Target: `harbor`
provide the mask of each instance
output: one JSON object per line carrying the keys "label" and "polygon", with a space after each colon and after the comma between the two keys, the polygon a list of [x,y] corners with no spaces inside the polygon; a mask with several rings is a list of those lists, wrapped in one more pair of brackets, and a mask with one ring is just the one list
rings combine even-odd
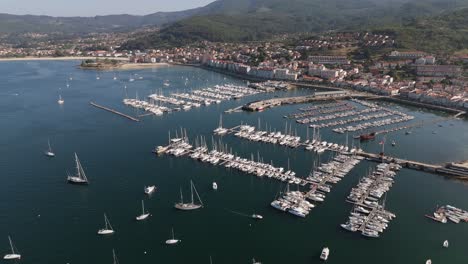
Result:
{"label": "harbor", "polygon": [[[8,235],[22,258],[21,263],[112,263],[112,248],[121,263],[209,263],[211,255],[213,263],[235,264],[252,262],[252,258],[265,264],[288,263],[320,263],[321,250],[329,247],[330,255],[326,263],[358,262],[368,264],[378,261],[382,264],[405,263],[422,263],[430,258],[435,263],[465,263],[466,226],[461,217],[457,225],[446,216],[447,225],[427,218],[445,204],[467,211],[467,186],[455,176],[441,177],[442,173],[429,171],[444,169],[466,174],[465,149],[467,122],[437,111],[428,111],[423,108],[372,101],[380,106],[414,116],[412,121],[360,132],[336,133],[329,128],[314,129],[283,117],[306,108],[336,103],[333,99],[302,104],[286,104],[261,112],[223,112],[252,102],[273,98],[309,96],[311,89],[296,89],[254,94],[244,97],[156,116],[148,111],[123,104],[123,99],[137,98],[148,103],[173,109],[179,106],[161,102],[152,102],[148,96],[156,93],[171,98],[173,93],[194,95],[193,91],[228,85],[247,87],[245,82],[197,68],[175,66],[126,71],[124,77],[134,76],[134,82],[113,80],[114,72],[100,72],[98,81],[95,72],[74,69],[75,62],[38,62],[3,65],[5,74],[0,105],[4,126],[1,153],[2,180],[0,209],[7,213],[1,218],[0,231],[3,235],[3,254],[11,253]],[[358,213],[346,199],[352,190],[382,162],[402,165],[391,187],[378,202],[395,215],[384,228],[383,212],[363,206],[370,213]],[[246,125],[255,128],[249,137],[260,131],[267,132],[261,138],[280,131],[280,137],[299,138],[300,145],[296,147],[240,138],[231,132],[222,136],[212,134],[219,126],[220,115],[225,129]],[[185,153],[156,155],[151,153],[155,146],[169,146],[168,130],[172,139],[187,137],[192,147]],[[75,151],[89,181],[88,185],[79,186],[67,184],[67,172],[76,173]],[[184,204],[191,201],[191,180],[196,189],[193,193],[196,206],[203,204],[200,209],[188,212],[176,209],[182,191]],[[90,101],[141,120],[136,127],[117,114],[90,105]],[[207,144],[209,161],[191,158],[196,148]],[[278,210],[270,204],[279,199],[290,202],[291,212]],[[362,230],[350,232],[340,226],[356,215],[356,227]],[[379,238],[362,235],[363,229],[357,218],[367,221],[364,229],[377,230]],[[423,125],[386,134],[381,131],[412,124]],[[374,140],[353,140],[359,134],[367,134],[377,132]],[[344,99],[341,103],[353,105],[357,111],[365,107]],[[36,246],[45,242],[54,254]],[[231,165],[245,168],[226,168],[229,154]],[[278,179],[273,176],[281,167],[284,171]],[[385,136],[386,140],[384,155],[380,144]],[[181,240],[177,245],[165,244],[170,240]],[[451,241],[448,249],[441,246],[445,240]],[[326,116],[335,113],[318,113],[312,117]],[[65,101],[62,106],[57,103],[60,94]],[[55,153],[54,157],[45,156],[45,150]],[[140,221],[135,218],[147,214],[147,219]],[[303,217],[305,207],[310,206],[307,216]],[[261,220],[252,218],[253,214],[263,216]],[[150,194],[145,193],[153,185],[155,190]],[[181,134],[180,126],[187,129]],[[240,253],[232,253],[235,247]]]}

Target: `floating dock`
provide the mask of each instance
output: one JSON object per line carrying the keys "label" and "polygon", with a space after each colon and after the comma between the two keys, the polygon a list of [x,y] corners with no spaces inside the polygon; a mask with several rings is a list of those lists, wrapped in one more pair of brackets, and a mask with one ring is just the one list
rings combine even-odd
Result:
{"label": "floating dock", "polygon": [[108,108],[97,104],[91,101],[90,100],[90,105],[91,105],[97,108],[102,109],[107,111],[121,116],[133,121],[137,122],[141,121],[138,119],[123,113],[117,111],[113,109]]}

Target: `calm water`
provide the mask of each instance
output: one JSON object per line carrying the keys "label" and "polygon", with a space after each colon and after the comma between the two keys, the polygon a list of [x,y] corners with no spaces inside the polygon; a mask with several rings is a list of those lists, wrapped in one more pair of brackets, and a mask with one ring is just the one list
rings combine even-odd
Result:
{"label": "calm water", "polygon": [[[323,246],[330,246],[331,254],[328,263],[423,263],[429,257],[436,263],[467,263],[468,224],[439,224],[423,217],[438,205],[449,204],[468,209],[468,185],[439,176],[402,169],[387,197],[387,208],[398,215],[379,240],[366,239],[357,233],[344,232],[338,225],[346,221],[351,206],[344,201],[350,190],[374,163],[363,161],[334,187],[324,203],[316,207],[306,219],[300,219],[272,208],[268,205],[283,186],[274,180],[264,179],[196,162],[186,158],[156,157],[150,152],[154,146],[167,143],[168,132],[184,127],[191,136],[204,135],[209,139],[222,111],[266,95],[262,95],[159,117],[144,117],[138,124],[88,105],[90,100],[136,116],[143,113],[124,107],[121,101],[124,96],[143,96],[160,89],[165,93],[207,87],[217,84],[242,82],[219,74],[188,67],[168,67],[116,73],[123,81],[114,81],[112,72],[100,73],[101,80],[96,80],[96,72],[76,69],[77,62],[0,62],[2,78],[0,85],[0,181],[0,254],[8,251],[7,235],[11,234],[16,245],[23,256],[22,263],[112,263],[112,248],[116,249],[120,263],[209,263],[209,255],[215,263],[250,263],[253,257],[265,263],[321,263],[318,257]],[[387,147],[387,153],[411,159],[436,163],[468,159],[468,123],[463,120],[444,121],[442,128],[435,124],[416,129],[406,137],[402,131],[389,134],[386,141],[397,140],[397,147]],[[308,173],[314,156],[309,152],[244,141],[228,136],[223,139],[237,154],[248,157],[258,154],[278,166],[286,167],[289,159],[291,168],[301,175]],[[231,126],[244,122],[255,124],[261,119],[261,125],[283,130],[285,120],[281,117],[302,107],[297,105],[273,109],[260,113],[235,113],[224,116],[224,125]],[[194,212],[177,212],[172,206],[179,198],[179,187],[183,187],[187,197],[190,178],[194,181],[206,207]],[[92,184],[87,187],[66,184],[66,172],[74,169],[73,152],[78,154]],[[402,106],[388,105],[416,116],[418,121],[442,117],[443,113],[426,111]],[[117,233],[107,237],[98,237],[95,232],[104,225],[103,212],[106,212]],[[153,216],[144,222],[135,222],[133,218],[140,213],[141,199]],[[322,139],[345,143],[345,137],[324,129]],[[164,245],[172,227],[182,243],[174,247]],[[261,223],[231,212],[260,213],[266,218]],[[149,198],[143,194],[143,185],[156,184],[159,190]],[[57,156],[48,160],[42,153],[46,149],[48,137]],[[377,152],[380,148],[378,139],[361,145],[365,150]],[[306,94],[306,89],[288,92],[278,92],[278,96]],[[131,83],[126,81],[133,72],[145,78]],[[298,134],[305,136],[306,128],[293,123]],[[60,93],[66,103],[60,107],[56,102]],[[216,180],[219,187],[217,192],[211,191],[211,183]],[[450,240],[450,248],[442,249],[442,241]],[[66,78],[73,76],[70,87],[66,88]],[[172,86],[163,88],[163,80],[169,80]],[[329,156],[326,152],[320,160],[327,161]]]}

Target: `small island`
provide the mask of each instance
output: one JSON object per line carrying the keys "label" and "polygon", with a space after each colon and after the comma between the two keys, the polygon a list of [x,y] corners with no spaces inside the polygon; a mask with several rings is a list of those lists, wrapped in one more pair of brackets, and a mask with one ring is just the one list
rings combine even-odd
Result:
{"label": "small island", "polygon": [[80,65],[81,68],[88,69],[99,69],[104,70],[117,68],[121,67],[124,63],[123,61],[119,61],[119,60],[104,58],[106,59],[87,59],[82,61]]}

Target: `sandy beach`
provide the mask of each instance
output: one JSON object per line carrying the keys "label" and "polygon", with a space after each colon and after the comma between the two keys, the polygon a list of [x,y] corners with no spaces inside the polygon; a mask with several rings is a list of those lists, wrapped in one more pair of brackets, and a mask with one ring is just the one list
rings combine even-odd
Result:
{"label": "sandy beach", "polygon": [[[77,57],[70,56],[66,57],[31,57],[11,58],[0,58],[0,62],[3,61],[30,61],[45,60],[43,61],[50,60],[82,60],[91,59],[93,60],[97,58],[95,57]],[[107,58],[109,59],[123,61],[128,61],[128,58]],[[101,59],[107,59],[105,58],[98,58]]]}

